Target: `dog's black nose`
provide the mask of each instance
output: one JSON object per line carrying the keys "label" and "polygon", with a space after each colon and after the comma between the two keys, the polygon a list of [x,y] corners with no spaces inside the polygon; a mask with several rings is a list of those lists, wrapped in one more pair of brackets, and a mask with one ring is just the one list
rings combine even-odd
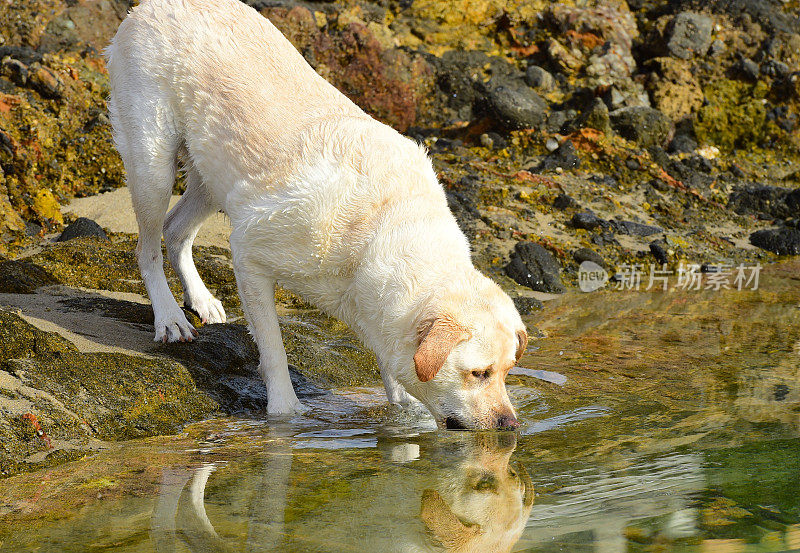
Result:
{"label": "dog's black nose", "polygon": [[445,428],[451,430],[465,430],[466,427],[461,421],[454,417],[447,417],[445,420]]}
{"label": "dog's black nose", "polygon": [[497,428],[500,430],[515,430],[519,428],[520,424],[516,418],[512,415],[500,415],[497,419]]}

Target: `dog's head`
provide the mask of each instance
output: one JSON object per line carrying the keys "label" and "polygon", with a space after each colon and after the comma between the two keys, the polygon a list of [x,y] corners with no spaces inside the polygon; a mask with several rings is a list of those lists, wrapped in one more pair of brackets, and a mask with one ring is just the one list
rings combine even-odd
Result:
{"label": "dog's head", "polygon": [[534,499],[534,489],[530,478],[523,465],[510,465],[510,457],[515,448],[513,435],[488,434],[474,434],[474,443],[470,444],[470,454],[464,457],[454,470],[437,472],[437,483],[434,488],[424,490],[421,500],[421,518],[434,541],[449,553],[461,553],[490,551],[499,553],[510,550],[518,540],[528,519]]}
{"label": "dog's head", "polygon": [[407,377],[404,384],[409,393],[422,402],[431,412],[439,425],[451,429],[516,429],[519,424],[505,388],[505,377],[526,349],[528,338],[525,327],[511,300],[494,282],[480,275],[467,290],[448,292],[427,309],[416,324],[415,352],[413,356],[414,376]]}

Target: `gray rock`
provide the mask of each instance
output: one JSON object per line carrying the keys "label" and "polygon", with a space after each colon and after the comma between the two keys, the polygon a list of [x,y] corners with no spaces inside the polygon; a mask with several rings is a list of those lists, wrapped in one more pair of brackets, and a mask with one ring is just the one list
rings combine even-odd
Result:
{"label": "gray rock", "polygon": [[712,41],[712,42],[709,48],[709,54],[712,56],[716,56],[720,55],[726,51],[727,47],[724,42],[720,39],[716,39]]}
{"label": "gray rock", "polygon": [[556,209],[563,210],[568,208],[579,207],[578,203],[575,199],[564,193],[560,193],[553,201],[553,205]]}
{"label": "gray rock", "polygon": [[670,143],[667,149],[672,153],[692,153],[698,148],[698,144],[694,138],[690,135],[685,133],[677,134]]}
{"label": "gray rock", "polygon": [[682,59],[690,59],[696,55],[705,55],[710,45],[713,22],[708,16],[690,12],[683,12],[675,16],[667,30],[667,48],[672,56]]}
{"label": "gray rock", "polygon": [[599,227],[608,227],[609,225],[608,221],[600,218],[593,213],[589,212],[583,212],[579,213],[575,213],[570,221],[571,226],[578,229],[593,230],[597,229]]}
{"label": "gray rock", "polygon": [[791,71],[788,65],[778,60],[771,59],[763,63],[760,69],[762,74],[775,78],[782,78],[789,74]]}
{"label": "gray rock", "polygon": [[672,120],[656,109],[647,107],[630,107],[616,110],[610,113],[611,126],[621,136],[637,143],[640,147],[647,148],[666,145],[671,138],[674,131]]}
{"label": "gray rock", "polygon": [[566,126],[570,118],[568,111],[555,111],[548,114],[546,125],[547,131],[553,133],[561,133],[563,128]]}
{"label": "gray rock", "polygon": [[572,254],[574,260],[579,264],[588,261],[592,262],[606,269],[607,265],[603,257],[594,251],[588,248],[581,248],[576,250]]}
{"label": "gray rock", "polygon": [[540,245],[532,242],[520,242],[516,245],[509,264],[505,268],[507,275],[520,284],[541,292],[561,293],[565,290],[560,277],[560,265],[550,252]]}
{"label": "gray rock", "polygon": [[632,221],[625,221],[613,220],[611,223],[615,231],[621,234],[624,234],[644,237],[659,233],[664,231],[659,227],[640,223]]}
{"label": "gray rock", "polygon": [[739,71],[747,78],[753,81],[759,80],[760,69],[757,63],[752,60],[748,58],[743,58],[739,64]]}
{"label": "gray rock", "polygon": [[783,228],[759,230],[750,235],[750,243],[759,248],[781,255],[796,255],[800,254],[800,230],[791,228],[781,227]]}
{"label": "gray rock", "polygon": [[528,85],[534,88],[547,92],[551,91],[555,86],[555,79],[550,73],[541,67],[534,65],[532,65],[527,68],[525,76],[525,80]]}
{"label": "gray rock", "polygon": [[102,227],[94,221],[84,217],[80,217],[66,228],[57,239],[57,241],[66,241],[77,238],[86,237],[91,237],[107,241],[108,237]]}
{"label": "gray rock", "polygon": [[546,122],[548,108],[547,103],[534,91],[530,88],[511,82],[498,86],[489,92],[487,99],[489,110],[491,115],[501,127],[512,130],[516,129],[537,128]]}
{"label": "gray rock", "polygon": [[559,167],[563,169],[571,169],[580,167],[581,161],[573,144],[570,140],[566,140],[554,151],[549,155],[534,169],[530,172],[540,172],[553,170]]}

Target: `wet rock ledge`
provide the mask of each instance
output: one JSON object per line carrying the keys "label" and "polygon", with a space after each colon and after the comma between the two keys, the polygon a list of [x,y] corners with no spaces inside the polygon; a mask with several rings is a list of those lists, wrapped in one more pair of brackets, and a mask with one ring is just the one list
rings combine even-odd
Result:
{"label": "wet rock ledge", "polygon": [[[231,267],[225,251],[200,248],[201,271],[222,299],[235,322],[200,327],[200,339],[190,344],[162,344],[152,342],[152,312],[144,297],[133,252],[135,238],[113,234],[110,240],[83,238],[49,244],[28,259],[0,261],[0,472],[2,476],[79,457],[112,441],[178,432],[185,423],[217,415],[265,412],[266,393],[257,371],[258,353],[238,309]],[[350,385],[379,385],[379,376],[373,355],[364,349],[344,325],[321,314],[288,292],[279,291],[277,297],[282,315],[282,329],[291,366],[292,378],[300,397],[322,393],[331,387]],[[168,275],[172,287],[178,287],[175,274]]]}

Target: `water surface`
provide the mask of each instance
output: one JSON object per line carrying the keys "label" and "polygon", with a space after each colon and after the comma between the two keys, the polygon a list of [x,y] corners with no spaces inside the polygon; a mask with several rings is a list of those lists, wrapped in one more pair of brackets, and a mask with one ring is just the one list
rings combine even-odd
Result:
{"label": "water surface", "polygon": [[796,264],[771,267],[758,291],[637,293],[612,291],[564,297],[527,322],[543,332],[521,363],[524,367],[561,374],[567,381],[548,382],[526,376],[509,376],[509,390],[523,425],[519,433],[437,431],[424,415],[387,407],[380,387],[342,390],[304,400],[312,411],[289,421],[268,421],[256,413],[191,425],[182,435],[117,444],[86,459],[0,481],[0,551],[243,552],[582,552],[756,552],[800,550],[800,394],[798,360],[800,283]]}

